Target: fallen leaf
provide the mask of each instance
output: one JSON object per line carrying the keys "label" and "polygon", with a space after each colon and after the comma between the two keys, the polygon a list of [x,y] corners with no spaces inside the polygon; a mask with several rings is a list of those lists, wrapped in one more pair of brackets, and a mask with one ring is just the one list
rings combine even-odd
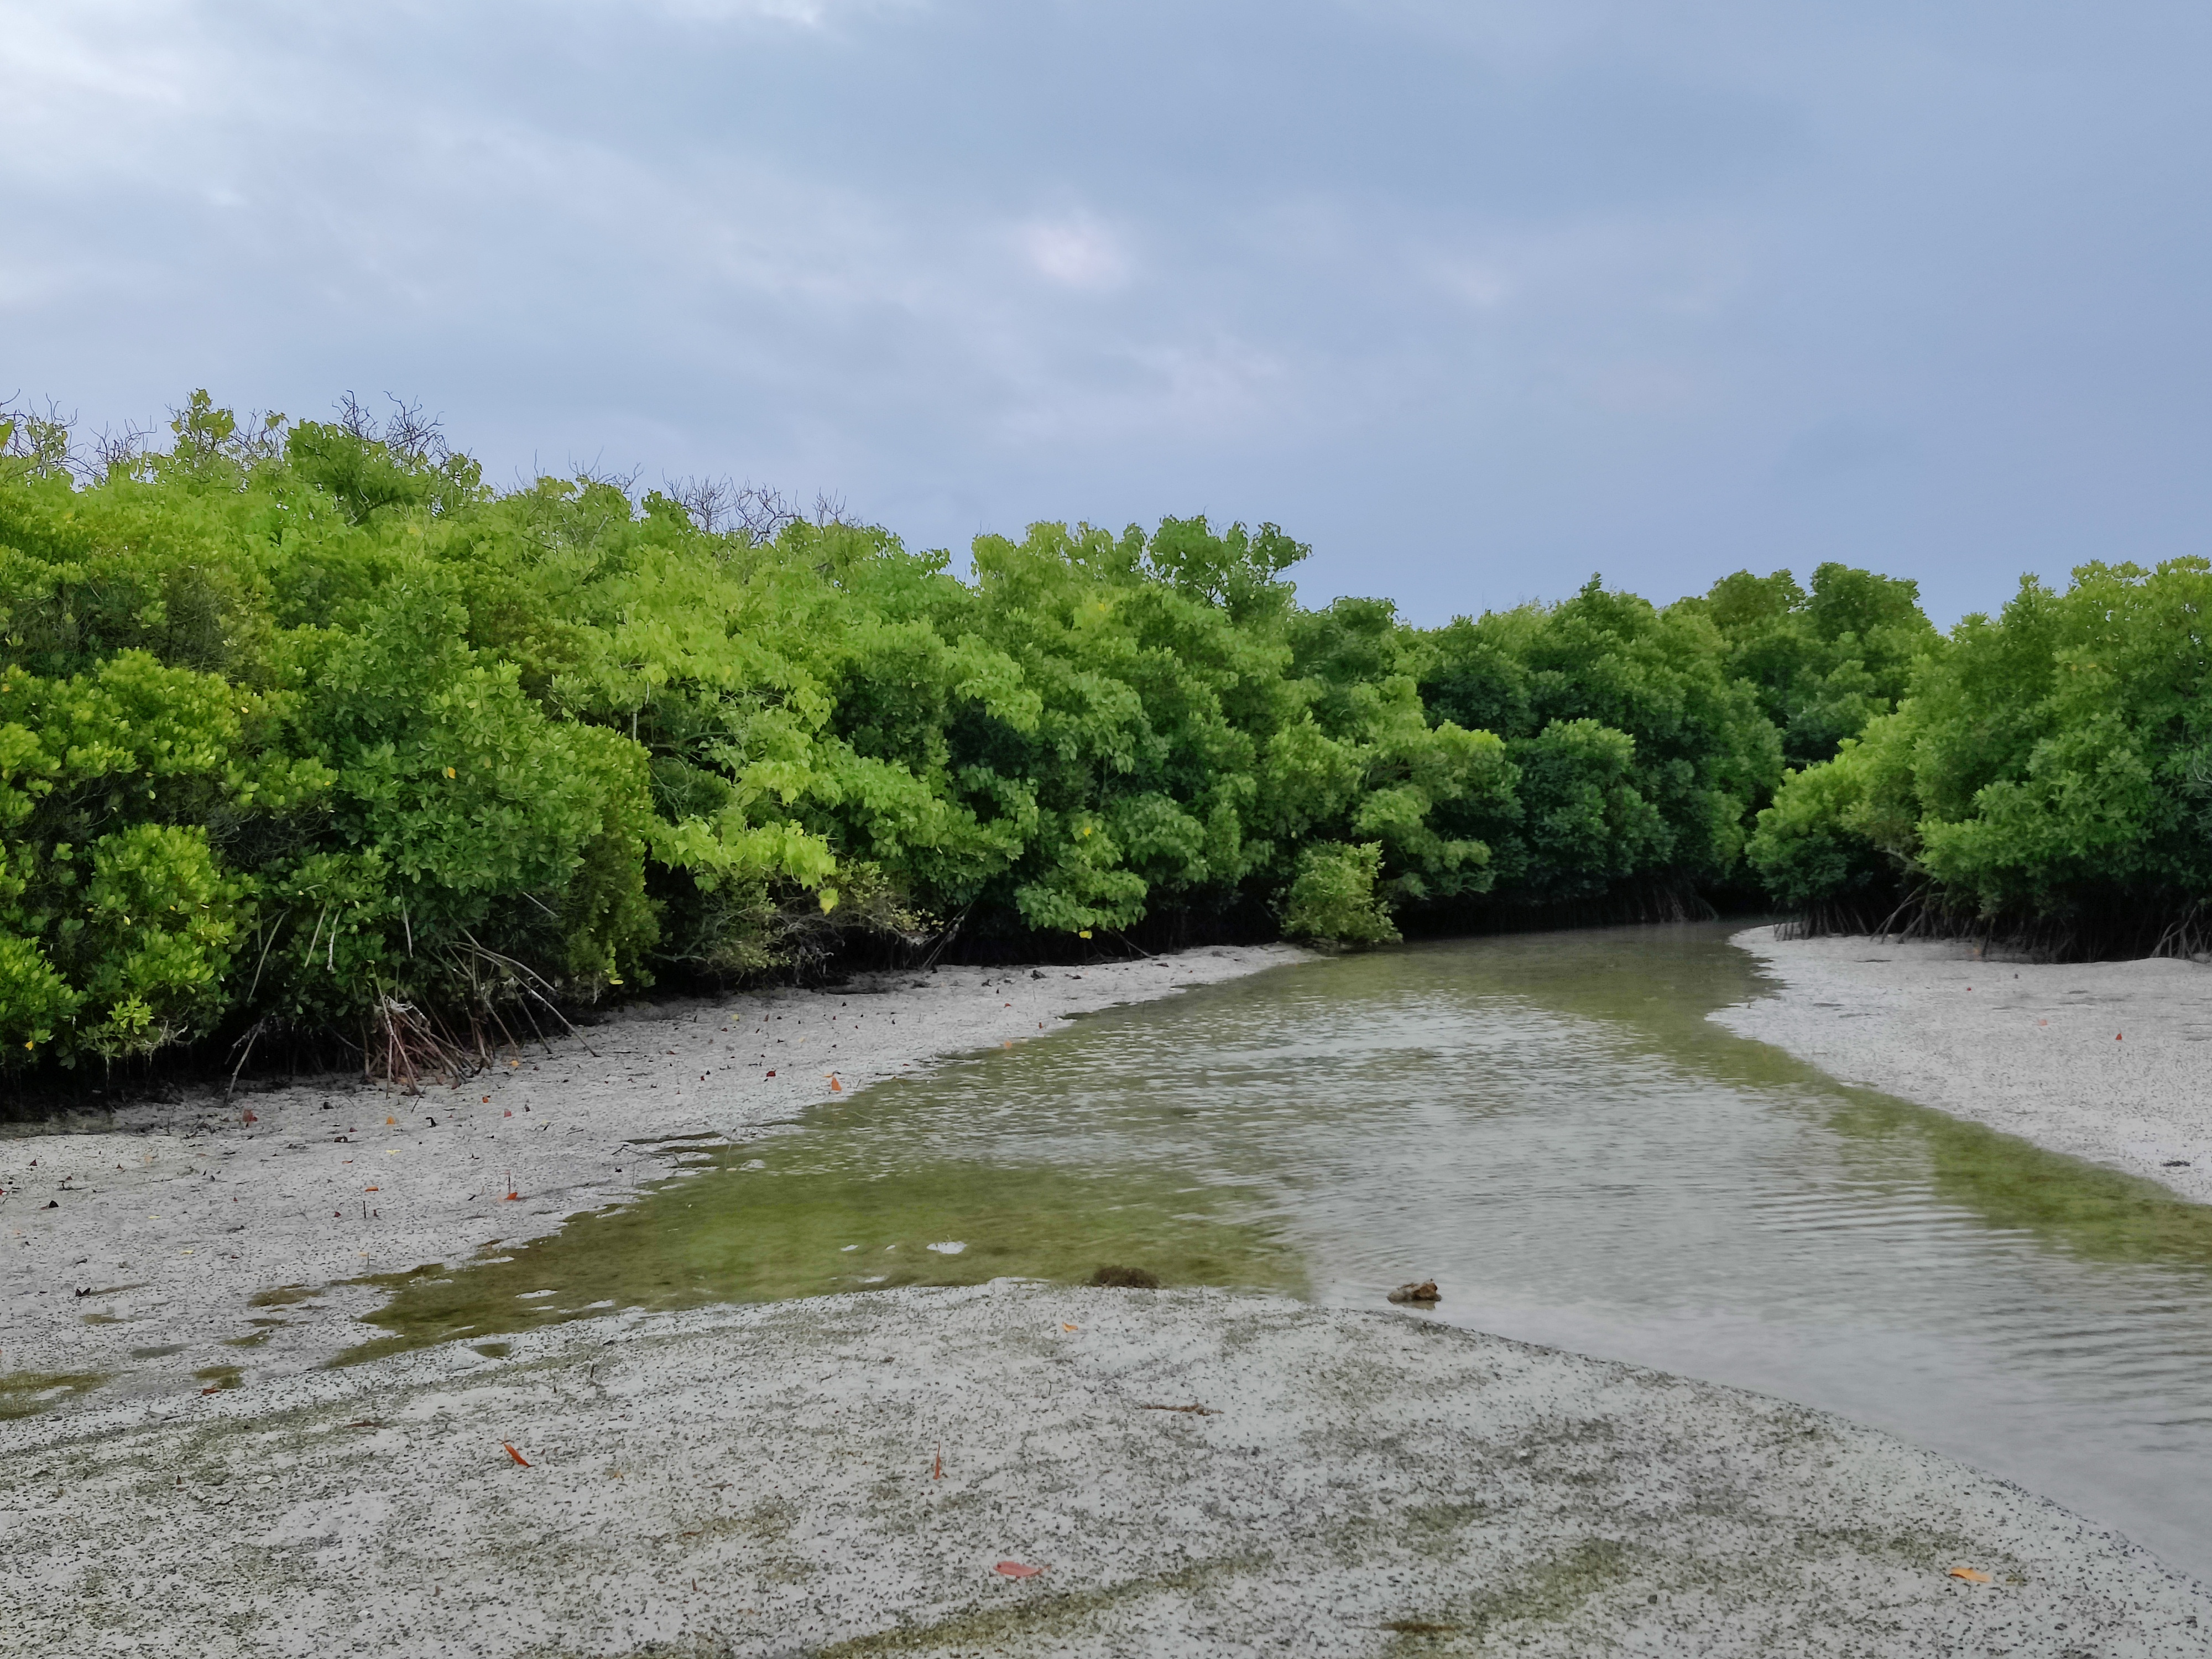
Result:
{"label": "fallen leaf", "polygon": [[242,1121],[250,1124],[258,1121],[256,1114],[250,1110],[243,1112]]}
{"label": "fallen leaf", "polygon": [[1949,1570],[1948,1577],[1976,1583],[1986,1583],[1991,1582],[1990,1575],[1966,1566],[1955,1566]]}
{"label": "fallen leaf", "polygon": [[395,1116],[388,1115],[386,1121],[387,1126],[396,1125],[397,1121]]}
{"label": "fallen leaf", "polygon": [[834,1093],[842,1092],[842,1084],[835,1073],[830,1075],[829,1080],[830,1091]]}
{"label": "fallen leaf", "polygon": [[1000,1575],[1012,1578],[1027,1578],[1039,1576],[1042,1569],[1010,1560],[1003,1560],[996,1564],[994,1570]]}
{"label": "fallen leaf", "polygon": [[1062,1330],[1069,1332],[1074,1332],[1079,1330],[1079,1327],[1075,1324],[1062,1322]]}
{"label": "fallen leaf", "polygon": [[515,1464],[526,1468],[533,1467],[512,1443],[502,1443],[504,1449]]}
{"label": "fallen leaf", "polygon": [[369,1186],[365,1188],[365,1191],[370,1193],[376,1193],[380,1191],[380,1188],[376,1186]]}

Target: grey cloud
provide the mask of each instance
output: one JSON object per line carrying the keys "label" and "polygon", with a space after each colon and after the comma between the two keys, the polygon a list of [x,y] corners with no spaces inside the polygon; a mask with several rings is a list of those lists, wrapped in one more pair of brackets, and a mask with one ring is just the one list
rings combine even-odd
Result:
{"label": "grey cloud", "polygon": [[1059,515],[1117,523],[1192,510],[1279,521],[1317,544],[1309,592],[1386,591],[1425,618],[1570,587],[1593,568],[1663,599],[1735,568],[1846,558],[1921,576],[1941,611],[1993,604],[2021,568],[2194,550],[2206,530],[2203,186],[2208,21],[2177,5],[2088,15],[2057,6],[1504,5],[665,0],[656,5],[27,5],[0,0],[0,382],[110,418],[146,416],[199,383],[240,404],[315,412],[346,386],[419,396],[501,474],[580,459],[830,486],[923,544]]}

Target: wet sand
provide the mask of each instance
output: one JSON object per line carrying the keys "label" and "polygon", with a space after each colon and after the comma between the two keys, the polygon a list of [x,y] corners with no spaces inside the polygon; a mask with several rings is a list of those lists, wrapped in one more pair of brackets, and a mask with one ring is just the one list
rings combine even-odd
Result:
{"label": "wet sand", "polygon": [[0,1471],[1,1605],[9,1654],[504,1656],[1195,1654],[2188,1655],[2206,1652],[2212,1598],[2130,1545],[2020,1489],[1836,1418],[1758,1395],[1457,1330],[1408,1311],[1349,1312],[1214,1291],[1111,1291],[1000,1282],[980,1289],[900,1291],[617,1319],[532,1334],[500,1362],[453,1346],[191,1401],[149,1401],[21,1424]]}
{"label": "wet sand", "polygon": [[[45,1375],[109,1376],[100,1394],[187,1394],[234,1380],[283,1377],[318,1366],[363,1338],[359,1319],[388,1297],[380,1276],[475,1260],[557,1231],[570,1214],[626,1201],[640,1186],[683,1170],[687,1152],[742,1139],[889,1077],[917,1073],[939,1059],[1046,1035],[1075,1015],[1302,960],[1304,952],[1280,946],[1210,950],[1077,969],[944,969],[865,978],[831,990],[781,989],[712,1001],[639,1006],[542,1049],[507,1055],[483,1076],[412,1097],[341,1076],[225,1097],[216,1090],[125,1109],[94,1133],[9,1134],[0,1152],[0,1382]],[[35,1401],[20,1388],[0,1393],[0,1414]]]}
{"label": "wet sand", "polygon": [[215,1098],[141,1110],[109,1133],[8,1140],[8,1369],[123,1370],[111,1384],[0,1426],[0,1648],[10,1654],[576,1656],[907,1653],[2021,1655],[2212,1653],[2212,1595],[2122,1538],[2006,1482],[1842,1419],[1765,1396],[1453,1328],[1410,1309],[1353,1312],[1225,1291],[1108,1291],[1013,1281],[605,1317],[522,1334],[500,1356],[455,1343],[325,1370],[384,1288],[343,1281],[533,1237],[680,1165],[685,1135],[740,1138],[902,1067],[1036,1034],[1071,1013],[1297,958],[1247,951],[1101,969],[983,972],[635,1013],[479,1085],[416,1099],[304,1087],[256,1095],[222,1118]]}
{"label": "wet sand", "polygon": [[1782,1048],[1836,1076],[2018,1136],[2049,1149],[2160,1182],[2191,1200],[2212,1202],[2212,966],[2166,958],[2080,965],[1981,958],[1968,944],[1848,937],[1779,941],[1764,927],[1735,936],[1777,980],[1780,994],[1715,1012],[1712,1018],[1737,1034]]}

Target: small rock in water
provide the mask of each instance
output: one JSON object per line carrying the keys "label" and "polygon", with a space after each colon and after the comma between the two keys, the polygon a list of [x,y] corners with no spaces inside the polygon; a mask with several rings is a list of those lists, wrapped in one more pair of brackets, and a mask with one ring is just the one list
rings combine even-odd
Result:
{"label": "small rock in water", "polygon": [[1433,1279],[1404,1284],[1388,1293],[1388,1300],[1395,1304],[1434,1304],[1440,1300],[1440,1293]]}
{"label": "small rock in water", "polygon": [[1160,1282],[1154,1273],[1141,1268],[1103,1264],[1096,1271],[1091,1282],[1094,1286],[1152,1290],[1159,1289]]}

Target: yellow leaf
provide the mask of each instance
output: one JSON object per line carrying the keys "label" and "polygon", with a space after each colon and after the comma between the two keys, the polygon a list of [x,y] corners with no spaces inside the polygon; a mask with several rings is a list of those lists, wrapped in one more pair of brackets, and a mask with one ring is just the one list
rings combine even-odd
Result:
{"label": "yellow leaf", "polygon": [[1948,1572],[1949,1577],[1977,1583],[1990,1583],[1990,1576],[1970,1567],[1954,1566]]}

